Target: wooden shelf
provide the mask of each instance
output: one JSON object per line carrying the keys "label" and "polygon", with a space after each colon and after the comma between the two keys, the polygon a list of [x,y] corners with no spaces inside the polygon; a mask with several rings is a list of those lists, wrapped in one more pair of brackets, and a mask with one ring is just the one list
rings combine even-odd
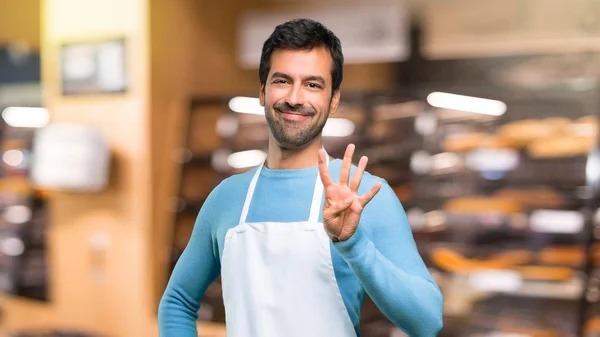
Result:
{"label": "wooden shelf", "polygon": [[5,317],[3,320],[6,324],[6,329],[9,331],[16,331],[24,329],[35,329],[52,327],[56,320],[54,309],[52,305],[48,303],[4,294],[0,295],[0,305]]}
{"label": "wooden shelf", "polygon": [[198,323],[198,330],[199,336],[206,337],[226,337],[226,331],[225,326],[224,324],[203,322],[202,323]]}
{"label": "wooden shelf", "polygon": [[[25,330],[31,331],[34,330],[58,330],[65,327],[61,327],[54,307],[48,303],[2,294],[0,297],[0,303],[5,317],[4,321],[8,324],[5,327],[8,332],[15,333]],[[197,324],[199,336],[206,337],[226,337],[226,332],[224,324],[206,322],[200,322]],[[158,336],[158,323],[154,321],[155,326],[153,328],[154,332],[153,337]]]}

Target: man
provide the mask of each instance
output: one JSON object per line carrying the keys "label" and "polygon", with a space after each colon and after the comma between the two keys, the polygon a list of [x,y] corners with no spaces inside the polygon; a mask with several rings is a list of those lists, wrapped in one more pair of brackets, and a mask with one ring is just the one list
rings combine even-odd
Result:
{"label": "man", "polygon": [[394,192],[385,181],[366,172],[367,157],[361,158],[357,166],[351,165],[355,145],[349,145],[342,160],[330,158],[322,147],[321,133],[328,117],[336,112],[340,98],[343,58],[339,39],[320,23],[302,19],[280,24],[264,44],[259,71],[260,83],[260,98],[270,130],[268,153],[264,164],[247,172],[229,177],[213,190],[200,211],[190,240],[175,268],[161,302],[159,312],[160,336],[165,337],[196,337],[197,312],[206,288],[221,274],[228,337],[273,337],[347,337],[360,335],[359,318],[364,297],[368,294],[386,317],[410,336],[427,337],[438,335],[442,327],[442,295],[419,255],[403,208]]}

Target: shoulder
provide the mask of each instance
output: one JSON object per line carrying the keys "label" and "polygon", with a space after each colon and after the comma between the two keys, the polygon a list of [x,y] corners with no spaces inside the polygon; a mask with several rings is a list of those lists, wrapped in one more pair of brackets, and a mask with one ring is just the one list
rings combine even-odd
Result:
{"label": "shoulder", "polygon": [[362,195],[368,192],[375,184],[380,183],[381,187],[379,191],[369,204],[369,205],[388,204],[399,204],[400,202],[395,192],[387,180],[381,177],[374,175],[367,171],[364,172],[363,178],[359,187],[358,195]]}
{"label": "shoulder", "polygon": [[238,216],[243,204],[247,190],[253,175],[257,168],[253,168],[245,172],[232,175],[224,179],[214,187],[202,204],[197,217],[197,224],[204,224],[199,227],[206,226],[212,230],[217,230],[221,227],[226,224],[235,222],[235,217]]}
{"label": "shoulder", "polygon": [[255,167],[241,173],[234,174],[222,180],[211,192],[206,202],[208,202],[216,204],[229,203],[237,197],[238,195],[242,197],[245,196],[251,180],[258,167]]}

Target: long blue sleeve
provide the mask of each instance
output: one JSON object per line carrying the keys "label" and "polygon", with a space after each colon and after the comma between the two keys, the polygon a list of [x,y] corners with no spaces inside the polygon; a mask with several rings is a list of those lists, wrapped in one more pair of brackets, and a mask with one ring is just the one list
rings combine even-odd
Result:
{"label": "long blue sleeve", "polygon": [[187,246],[176,264],[160,303],[158,312],[159,336],[164,337],[198,337],[196,321],[198,317],[198,311],[206,290],[210,284],[216,280],[220,271],[219,255],[214,249],[212,235],[213,230],[217,188],[208,197],[197,217],[194,228]]}
{"label": "long blue sleeve", "polygon": [[410,336],[429,337],[437,336],[441,331],[443,323],[443,297],[439,288],[435,283],[418,253],[405,212],[396,195],[388,184],[384,183],[380,191],[363,212],[364,216],[360,223],[369,226],[369,236],[360,225],[352,237],[346,241],[334,243],[334,247],[339,251],[356,275],[369,296],[386,317]]}
{"label": "long blue sleeve", "polygon": [[[369,295],[382,312],[389,320],[413,337],[429,337],[437,335],[442,325],[442,295],[418,253],[403,207],[390,186],[386,182],[380,191],[364,210],[358,231],[347,241],[331,244],[331,255],[336,278],[345,305],[356,332],[360,336],[360,314],[365,294]],[[170,278],[159,307],[159,329],[161,337],[197,337],[197,313],[207,287],[219,276],[225,236],[228,230],[238,224],[243,204],[254,169],[226,178],[212,191],[198,215],[192,235]],[[283,222],[307,221],[317,172],[317,167],[295,170],[271,170],[263,167],[248,215],[248,222],[276,221]],[[362,195],[381,178],[365,173],[360,189]],[[330,164],[331,178],[337,182],[342,160],[333,160]]]}

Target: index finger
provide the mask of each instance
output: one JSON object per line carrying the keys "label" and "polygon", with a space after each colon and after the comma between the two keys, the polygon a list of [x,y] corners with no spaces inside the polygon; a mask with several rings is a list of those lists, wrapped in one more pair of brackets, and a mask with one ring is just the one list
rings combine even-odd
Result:
{"label": "index finger", "polygon": [[318,162],[319,174],[324,187],[326,187],[330,185],[332,185],[332,182],[329,172],[326,161],[326,154],[324,150],[323,149],[319,149],[318,154]]}

